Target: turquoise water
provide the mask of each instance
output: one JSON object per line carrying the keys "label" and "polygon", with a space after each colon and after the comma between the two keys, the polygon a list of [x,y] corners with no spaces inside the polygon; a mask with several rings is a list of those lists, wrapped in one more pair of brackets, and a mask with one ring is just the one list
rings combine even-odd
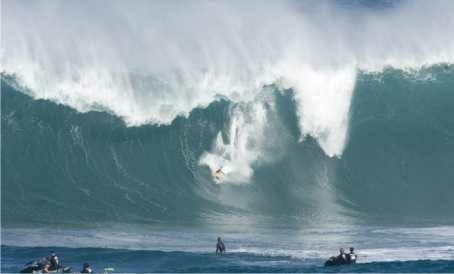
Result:
{"label": "turquoise water", "polygon": [[[140,1],[68,2],[35,1],[28,3],[4,0],[2,33],[1,102],[1,272],[17,272],[28,262],[56,250],[65,264],[78,271],[83,262],[89,262],[98,271],[111,266],[118,272],[454,272],[454,62],[452,1],[277,1],[259,5],[255,2],[192,2],[188,4]],[[353,245],[358,253],[358,265],[329,268],[322,267],[327,258]],[[216,237],[223,237],[228,253],[222,256],[213,255]]]}
{"label": "turquoise water", "polygon": [[[250,183],[240,184],[215,184],[208,168],[198,163],[202,154],[211,148],[213,140],[229,119],[230,102],[223,100],[213,103],[207,108],[194,110],[188,118],[178,118],[169,126],[154,126],[126,127],[120,119],[103,112],[79,113],[72,109],[43,100],[34,100],[19,92],[2,79],[2,168],[2,217],[4,226],[39,224],[52,224],[77,226],[101,221],[110,222],[154,223],[167,222],[202,224],[230,221],[239,222],[246,219],[273,223],[275,219],[292,223],[348,223],[381,224],[385,223],[452,224],[454,203],[452,186],[454,150],[454,124],[452,119],[454,100],[454,67],[442,65],[424,69],[415,75],[396,70],[387,70],[381,74],[362,74],[357,81],[350,116],[349,141],[341,158],[329,158],[310,136],[304,143],[299,143],[291,89],[285,93],[271,92],[276,101],[277,122],[281,124],[281,142],[275,146],[286,153],[271,162],[257,165]],[[434,79],[425,81],[418,79],[429,76]]]}
{"label": "turquoise water", "polygon": [[[221,100],[204,109],[195,109],[188,118],[179,118],[168,126],[126,127],[121,120],[102,112],[79,113],[67,107],[42,100],[34,100],[18,91],[11,78],[2,78],[2,253],[2,272],[18,272],[24,263],[47,254],[51,250],[56,249],[68,264],[76,270],[83,261],[89,261],[97,270],[112,266],[122,272],[407,272],[453,272],[453,230],[452,170],[454,125],[452,121],[454,75],[453,66],[435,66],[419,72],[433,77],[432,81],[421,81],[399,70],[387,70],[381,75],[364,74],[358,79],[351,112],[350,141],[341,159],[326,157],[313,139],[298,143],[290,90],[284,93],[274,93],[285,138],[288,154],[274,163],[258,167],[250,185],[212,184],[208,170],[195,162],[204,150],[209,149],[212,139],[228,117],[229,102]],[[356,246],[359,256],[358,265],[331,269],[323,267],[324,261],[341,247]],[[228,247],[228,255],[220,257],[213,256],[214,240],[222,235]],[[314,183],[321,173],[333,182],[330,186]]]}

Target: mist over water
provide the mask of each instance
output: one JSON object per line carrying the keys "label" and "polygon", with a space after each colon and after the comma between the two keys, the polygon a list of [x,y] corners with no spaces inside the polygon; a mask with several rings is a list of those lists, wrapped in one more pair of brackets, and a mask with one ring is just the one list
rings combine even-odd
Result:
{"label": "mist over water", "polygon": [[294,90],[301,138],[311,136],[315,138],[328,156],[341,156],[347,140],[349,108],[358,70],[380,71],[387,66],[409,69],[439,63],[451,63],[454,55],[454,20],[450,14],[453,4],[449,1],[436,1],[432,4],[421,1],[405,1],[380,9],[372,9],[354,3],[321,1],[304,2],[284,1],[263,4],[259,2],[221,2],[199,1],[191,3],[134,1],[127,4],[121,1],[92,1],[84,3],[77,1],[38,1],[31,3],[16,1],[4,1],[3,8],[4,15],[2,72],[14,75],[34,98],[48,99],[71,106],[79,111],[104,110],[118,115],[130,125],[157,124],[169,124],[179,115],[187,116],[194,107],[205,106],[222,97],[238,103],[255,102],[264,86],[275,83]]}

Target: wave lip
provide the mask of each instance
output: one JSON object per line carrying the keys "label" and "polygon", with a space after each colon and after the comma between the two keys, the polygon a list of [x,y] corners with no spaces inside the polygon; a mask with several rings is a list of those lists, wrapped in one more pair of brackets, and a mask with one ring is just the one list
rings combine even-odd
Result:
{"label": "wave lip", "polygon": [[[15,76],[34,98],[47,99],[73,107],[79,111],[104,110],[119,116],[130,126],[149,124],[170,124],[179,116],[188,116],[193,109],[207,106],[220,98],[227,98],[236,104],[255,101],[266,85],[281,84],[294,90],[301,138],[314,137],[329,157],[341,156],[348,138],[349,108],[358,71],[380,71],[389,66],[396,68],[419,68],[436,64],[454,62],[454,21],[449,11],[454,8],[451,1],[438,1],[431,3],[404,1],[382,9],[365,9],[360,5],[340,5],[328,2],[303,4],[293,3],[240,3],[203,1],[180,6],[176,2],[152,3],[137,1],[128,4],[118,1],[106,5],[73,1],[62,3],[49,3],[42,1],[26,4],[8,1],[3,4],[5,11],[4,45],[1,72]],[[427,24],[418,19],[425,17],[432,22]],[[262,19],[273,17],[277,22]]]}

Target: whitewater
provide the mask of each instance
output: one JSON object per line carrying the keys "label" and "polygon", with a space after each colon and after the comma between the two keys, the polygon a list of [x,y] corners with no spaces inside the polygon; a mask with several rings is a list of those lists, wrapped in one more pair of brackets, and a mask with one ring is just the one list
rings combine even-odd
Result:
{"label": "whitewater", "polygon": [[[454,178],[454,3],[450,1],[246,1],[162,1],[8,1],[1,1],[1,186],[2,272],[17,272],[22,264],[52,249],[65,254],[74,268],[81,259],[92,260],[100,267],[115,266],[123,272],[326,272],[322,262],[341,247],[356,246],[363,264],[345,271],[449,272],[453,270]],[[232,255],[222,258],[211,256],[214,240],[222,235]],[[222,177],[214,176],[217,169],[222,171]]]}

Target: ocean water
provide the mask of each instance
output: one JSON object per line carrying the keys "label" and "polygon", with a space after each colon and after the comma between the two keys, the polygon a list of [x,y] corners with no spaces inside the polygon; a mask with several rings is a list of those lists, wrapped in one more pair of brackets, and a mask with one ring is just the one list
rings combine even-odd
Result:
{"label": "ocean water", "polygon": [[[392,272],[420,273],[435,272],[454,272],[454,254],[453,227],[409,227],[403,228],[363,227],[302,228],[298,230],[291,228],[251,228],[247,231],[243,228],[227,228],[205,229],[186,227],[133,227],[121,226],[117,228],[67,229],[15,229],[3,231],[4,244],[2,248],[2,272],[17,272],[23,264],[33,258],[45,256],[54,251],[60,254],[63,265],[70,266],[76,271],[80,270],[83,262],[90,262],[95,271],[102,272],[104,268],[110,267],[119,272],[218,272]],[[323,267],[326,258],[335,254],[339,246],[357,246],[358,264],[349,266],[331,267]],[[228,252],[221,256],[215,254],[215,240],[218,235],[223,235]]]}
{"label": "ocean water", "polygon": [[[97,1],[93,2],[65,1],[2,1],[1,104],[1,272],[18,272],[26,262],[56,251],[64,263],[76,271],[87,261],[98,271],[110,266],[121,272],[454,272],[454,36],[453,1],[379,1],[197,2]],[[323,268],[325,259],[352,245],[358,252],[358,265]],[[225,239],[227,255],[214,255],[216,237]],[[218,179],[213,174],[220,168],[223,173]]]}

